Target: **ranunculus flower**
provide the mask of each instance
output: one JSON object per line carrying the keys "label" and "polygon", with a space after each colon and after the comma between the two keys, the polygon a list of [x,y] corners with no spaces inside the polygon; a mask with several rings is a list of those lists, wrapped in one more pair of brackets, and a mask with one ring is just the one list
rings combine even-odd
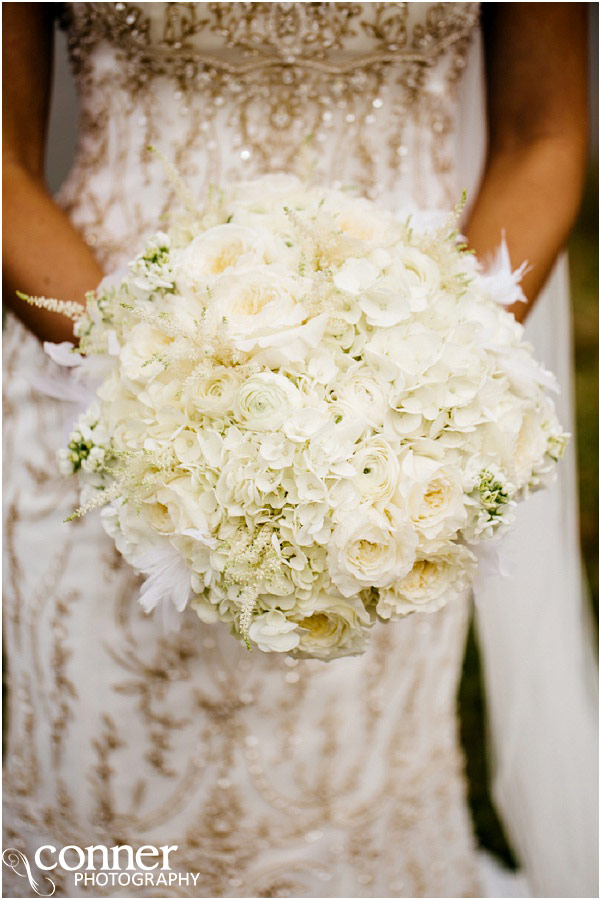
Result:
{"label": "ranunculus flower", "polygon": [[264,432],[277,431],[300,404],[301,398],[299,392],[289,379],[278,373],[262,372],[247,379],[240,387],[234,403],[234,413],[238,422],[249,430]]}
{"label": "ranunculus flower", "polygon": [[397,488],[400,469],[398,458],[391,446],[382,438],[377,436],[362,442],[352,461],[357,471],[354,480],[361,494],[362,500],[373,503],[381,503],[389,500],[394,494]]}
{"label": "ranunculus flower", "polygon": [[186,395],[192,407],[205,415],[218,417],[230,413],[233,409],[234,402],[241,380],[235,370],[224,368],[210,374],[196,376],[189,387]]}

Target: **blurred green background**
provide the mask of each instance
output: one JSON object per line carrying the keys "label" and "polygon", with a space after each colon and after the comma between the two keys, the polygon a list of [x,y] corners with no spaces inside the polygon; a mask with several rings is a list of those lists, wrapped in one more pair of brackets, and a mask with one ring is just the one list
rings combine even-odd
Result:
{"label": "blurred green background", "polygon": [[598,566],[598,377],[598,275],[598,163],[590,168],[581,214],[569,244],[575,351],[577,415],[577,444],[579,471],[580,517],[581,536],[585,565],[595,610],[598,610],[599,571]]}

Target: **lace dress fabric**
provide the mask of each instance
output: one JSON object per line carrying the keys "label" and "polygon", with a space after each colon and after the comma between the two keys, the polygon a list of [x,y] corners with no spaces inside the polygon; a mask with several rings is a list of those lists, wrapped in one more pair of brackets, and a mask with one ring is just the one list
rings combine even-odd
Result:
{"label": "lace dress fabric", "polygon": [[[466,630],[468,597],[439,612],[376,628],[367,654],[330,663],[248,653],[220,626],[203,625],[192,612],[177,635],[165,634],[159,621],[146,617],[136,603],[138,580],[117,554],[93,513],[72,525],[61,524],[76,505],[75,487],[59,477],[54,459],[73,408],[35,392],[35,382],[57,374],[31,335],[11,316],[5,332],[5,621],[10,700],[5,790],[5,845],[22,850],[31,859],[40,845],[178,845],[170,860],[175,871],[199,873],[198,883],[172,889],[169,896],[455,897],[480,895],[457,733],[455,699]],[[147,145],[158,146],[200,196],[210,182],[290,169],[330,184],[353,186],[391,207],[450,208],[457,200],[456,92],[478,17],[478,4],[346,3],[82,3],[65,5],[64,20],[82,106],[78,157],[58,199],[108,271],[123,264],[173,201],[171,190]],[[56,896],[105,896],[115,889],[75,887],[72,874],[55,868]],[[9,896],[29,896],[28,882],[8,873],[5,890]],[[134,887],[119,896],[141,895]]]}

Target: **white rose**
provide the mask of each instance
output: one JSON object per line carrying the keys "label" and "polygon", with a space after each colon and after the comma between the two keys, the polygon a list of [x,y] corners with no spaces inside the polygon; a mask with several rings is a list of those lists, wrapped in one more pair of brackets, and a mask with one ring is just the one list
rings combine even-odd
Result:
{"label": "white rose", "polygon": [[391,498],[396,491],[400,470],[400,466],[397,456],[388,442],[380,437],[376,436],[363,442],[353,457],[352,462],[356,468],[357,474],[354,479],[363,500],[373,503],[385,502]]}
{"label": "white rose", "polygon": [[186,248],[181,255],[177,265],[177,287],[186,294],[199,289],[203,290],[215,280],[218,276],[232,268],[245,268],[269,262],[270,256],[269,248],[273,240],[269,234],[237,224],[231,223],[218,225],[198,235]]}
{"label": "white rose", "polygon": [[256,266],[244,272],[228,272],[218,279],[212,292],[213,297],[209,312],[218,321],[226,319],[229,333],[233,336],[248,337],[254,335],[269,334],[276,328],[298,326],[305,317],[305,312],[299,301],[309,286],[304,280],[295,278],[285,270],[276,267]]}
{"label": "white rose", "polygon": [[165,533],[176,532],[180,534],[189,529],[204,533],[208,531],[208,524],[200,502],[201,496],[205,488],[188,475],[184,475],[176,478],[158,490],[142,504],[141,508],[150,523],[156,530]]}
{"label": "white rose", "polygon": [[289,379],[279,373],[261,372],[248,378],[240,387],[234,403],[234,413],[238,422],[249,430],[264,432],[277,431],[296,408],[300,406],[301,396],[298,390]]}
{"label": "white rose", "polygon": [[328,567],[332,580],[342,594],[347,597],[365,588],[387,586],[407,573],[413,565],[417,543],[417,537],[411,523],[406,520],[398,510],[390,509],[383,513],[372,507],[363,507],[354,511],[347,521],[337,526],[333,533],[328,555]]}
{"label": "white rose", "polygon": [[301,300],[309,288],[308,282],[274,266],[250,268],[243,273],[233,272],[221,276],[214,285],[211,303],[207,312],[207,320],[213,328],[223,327],[237,350],[255,355],[258,363],[274,368],[287,363],[301,361],[319,344],[328,320],[325,314],[309,319]]}
{"label": "white rose", "polygon": [[299,645],[300,637],[297,624],[288,620],[280,610],[271,610],[257,616],[253,619],[249,628],[249,638],[262,652],[289,652]]}
{"label": "white rose", "polygon": [[465,523],[467,516],[465,505],[462,474],[458,468],[453,466],[441,466],[437,460],[409,452],[403,458],[401,464],[401,476],[399,484],[399,493],[405,500],[408,514],[416,530],[427,540],[453,535]]}
{"label": "white rose", "polygon": [[396,618],[415,611],[434,612],[446,605],[448,601],[468,587],[474,576],[476,565],[476,557],[463,545],[449,543],[426,557],[417,559],[411,571],[388,588],[380,589],[376,611],[382,619]]}
{"label": "white rose", "polygon": [[294,618],[300,629],[300,640],[296,655],[308,655],[325,660],[329,660],[345,655],[357,655],[365,650],[367,642],[367,630],[370,624],[370,616],[359,596],[344,597],[333,592],[321,591],[313,595],[306,603],[302,603],[302,617],[294,612]]}

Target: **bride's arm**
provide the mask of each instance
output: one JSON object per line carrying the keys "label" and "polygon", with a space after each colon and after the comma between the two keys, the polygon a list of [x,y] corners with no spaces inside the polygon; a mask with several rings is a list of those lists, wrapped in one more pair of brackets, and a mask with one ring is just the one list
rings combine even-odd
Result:
{"label": "bride's arm", "polygon": [[30,307],[14,295],[17,289],[33,295],[41,295],[82,302],[86,291],[95,288],[103,273],[88,247],[50,196],[44,180],[44,161],[52,53],[52,20],[47,10],[52,4],[38,3],[10,3],[3,6],[3,278],[5,300],[40,338],[57,341],[72,339],[72,323],[66,318],[44,310]]}
{"label": "bride's arm", "polygon": [[529,305],[517,304],[513,312],[522,321],[528,313],[573,225],[580,203],[587,149],[587,84],[586,5],[578,3],[483,3],[483,24],[486,63],[489,147],[483,182],[466,229],[468,242],[482,260],[497,248],[504,230],[513,267],[527,259],[530,267],[522,283]]}

